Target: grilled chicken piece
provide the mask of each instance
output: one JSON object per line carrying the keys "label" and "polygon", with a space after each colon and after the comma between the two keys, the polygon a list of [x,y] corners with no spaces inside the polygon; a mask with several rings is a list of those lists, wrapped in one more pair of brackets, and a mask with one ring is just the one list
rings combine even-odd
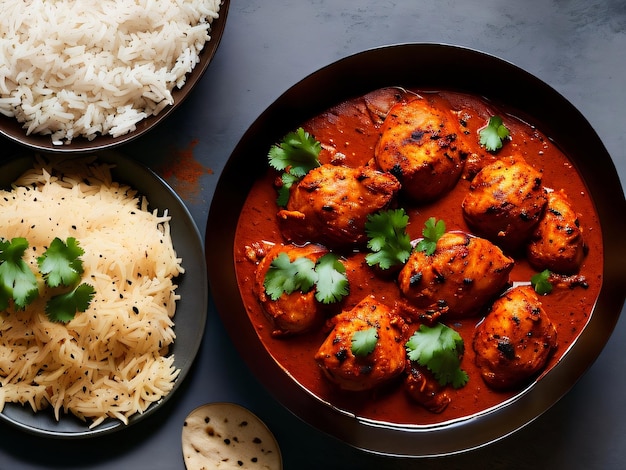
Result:
{"label": "grilled chicken piece", "polygon": [[[406,325],[403,319],[389,308],[369,295],[360,302],[353,309],[340,313],[328,321],[332,330],[315,355],[315,359],[326,377],[342,389],[352,391],[362,391],[374,388],[400,375],[404,371],[406,351],[404,347],[406,330]],[[378,338],[373,351],[365,356],[355,355],[352,351],[352,341],[354,333],[375,327]]]}
{"label": "grilled chicken piece", "polygon": [[414,250],[399,275],[398,280],[400,289],[405,298],[413,305],[424,311],[423,317],[433,320],[442,315],[449,317],[466,317],[475,314],[487,303],[504,289],[509,280],[509,274],[514,265],[514,260],[504,254],[500,248],[485,239],[460,232],[447,232],[439,239],[435,251],[431,256],[422,251]]}
{"label": "grilled chicken piece", "polygon": [[349,247],[366,243],[367,239],[365,225],[368,215],[387,208],[391,205],[401,185],[394,176],[388,173],[384,173],[367,166],[355,168],[326,164],[312,170],[296,185],[292,186],[286,209],[279,211],[278,215],[283,235],[287,240],[297,243],[304,243],[308,241],[315,241],[331,248]]}
{"label": "grilled chicken piece", "polygon": [[486,152],[482,152],[480,153],[471,153],[467,156],[462,177],[470,181],[486,166],[495,162],[499,159],[496,155]]}
{"label": "grilled chicken piece", "polygon": [[470,190],[462,202],[463,213],[467,221],[478,233],[507,250],[517,250],[528,240],[543,213],[547,200],[546,192],[542,185],[541,173],[525,162],[524,158],[511,156],[506,157],[486,166],[475,176],[470,185]]}
{"label": "grilled chicken piece", "polygon": [[364,95],[363,100],[374,124],[379,126],[383,124],[392,107],[398,103],[410,99],[414,99],[417,95],[402,88],[398,87],[385,87],[374,91]]}
{"label": "grilled chicken piece", "polygon": [[409,397],[429,411],[435,413],[441,413],[447,407],[451,400],[440,384],[436,380],[430,371],[415,362],[407,360],[408,362],[407,368],[408,372],[404,382],[405,390]]}
{"label": "grilled chicken piece", "polygon": [[436,199],[451,189],[457,182],[462,172],[465,158],[468,153],[461,138],[463,136],[458,117],[449,109],[437,108],[422,99],[415,99],[408,102],[401,102],[392,107],[381,129],[381,136],[375,150],[375,161],[382,170],[390,172],[398,178],[402,185],[402,192],[416,202],[422,202]]}
{"label": "grilled chicken piece", "polygon": [[478,367],[485,382],[494,389],[510,389],[521,385],[544,368],[548,359],[557,346],[557,332],[543,308],[539,298],[531,286],[520,286],[510,290],[494,302],[489,313],[477,328],[473,341],[473,348],[476,354],[475,362]]}
{"label": "grilled chicken piece", "polygon": [[553,272],[550,272],[548,280],[554,288],[568,289],[581,288],[587,289],[589,286],[587,279],[584,275],[576,274],[566,275],[568,274],[561,274]]}
{"label": "grilled chicken piece", "polygon": [[315,300],[315,288],[306,293],[296,291],[290,294],[283,293],[277,300],[272,300],[266,293],[264,285],[266,275],[273,260],[282,253],[287,253],[291,262],[300,257],[306,257],[315,262],[329,251],[324,248],[314,244],[299,246],[277,244],[268,250],[257,266],[254,289],[265,315],[273,326],[272,336],[277,337],[304,333],[322,325],[327,317],[326,307]]}
{"label": "grilled chicken piece", "polygon": [[571,205],[565,192],[562,190],[549,193],[547,205],[543,215],[532,236],[527,251],[528,259],[532,266],[539,270],[548,269],[555,272],[566,274],[577,272],[584,258],[586,249],[578,217]]}

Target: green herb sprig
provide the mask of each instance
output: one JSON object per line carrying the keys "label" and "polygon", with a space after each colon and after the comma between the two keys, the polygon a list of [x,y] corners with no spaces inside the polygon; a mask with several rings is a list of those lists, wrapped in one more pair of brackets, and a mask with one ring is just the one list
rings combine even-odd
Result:
{"label": "green herb sprig", "polygon": [[509,137],[510,133],[508,128],[503,123],[501,116],[491,116],[487,125],[479,131],[479,143],[489,151],[494,152],[501,148],[502,148],[504,140]]}
{"label": "green herb sprig", "polygon": [[431,371],[441,387],[450,384],[455,388],[461,388],[469,381],[469,375],[459,367],[464,350],[464,342],[459,333],[441,323],[431,327],[422,324],[405,345],[409,359],[416,362]]}
{"label": "green herb sprig", "polygon": [[37,279],[23,258],[24,253],[28,246],[28,242],[25,238],[17,237],[9,241],[4,239],[0,239],[0,310],[4,310],[8,308],[10,299],[12,299],[17,309],[23,309],[35,299],[38,295],[38,290]]}
{"label": "green herb sprig", "polygon": [[377,266],[382,269],[388,269],[394,266],[404,264],[408,259],[412,250],[410,238],[406,230],[409,220],[409,218],[404,209],[399,209],[383,211],[368,215],[365,227],[368,238],[367,247],[373,251],[365,256],[366,262],[371,266]]}
{"label": "green herb sprig", "polygon": [[264,279],[264,287],[267,294],[273,301],[278,300],[283,293],[290,294],[297,291],[307,293],[315,286],[316,290],[315,297],[317,301],[326,304],[338,302],[349,294],[349,284],[346,274],[345,266],[341,263],[336,255],[329,253],[321,257],[317,262],[305,257],[300,257],[291,261],[288,255],[283,252],[273,259]]}
{"label": "green herb sprig", "polygon": [[[39,270],[48,288],[67,287],[72,290],[52,296],[47,300],[45,310],[48,318],[52,321],[65,323],[73,319],[77,311],[82,312],[87,310],[95,292],[92,286],[85,283],[79,284],[84,269],[80,257],[85,253],[75,238],[70,237],[64,242],[57,237],[52,241],[47,249],[37,260]],[[23,309],[39,296],[37,278],[23,258],[25,251],[30,245],[25,238],[18,237],[11,240],[0,239],[0,310],[7,309],[12,298],[16,308]]]}
{"label": "green herb sprig", "polygon": [[444,220],[438,220],[434,217],[430,217],[425,223],[425,225],[422,234],[424,238],[417,243],[416,248],[418,251],[422,251],[429,256],[435,252],[437,243],[446,230],[446,226]]}
{"label": "green herb sprig", "polygon": [[377,329],[374,326],[367,329],[355,331],[352,336],[351,343],[351,350],[355,357],[364,357],[372,353],[376,346],[378,339]]}
{"label": "green herb sprig", "polygon": [[531,284],[537,294],[542,295],[547,295],[552,291],[553,287],[550,281],[551,272],[548,269],[536,274],[531,277]]}
{"label": "green herb sprig", "polygon": [[301,127],[294,132],[290,132],[277,144],[272,146],[268,153],[268,158],[270,166],[275,169],[283,172],[281,176],[282,185],[279,189],[279,194],[277,200],[277,204],[282,207],[286,206],[289,196],[289,191],[292,185],[296,183],[312,169],[321,166],[318,156],[321,150],[321,143]]}

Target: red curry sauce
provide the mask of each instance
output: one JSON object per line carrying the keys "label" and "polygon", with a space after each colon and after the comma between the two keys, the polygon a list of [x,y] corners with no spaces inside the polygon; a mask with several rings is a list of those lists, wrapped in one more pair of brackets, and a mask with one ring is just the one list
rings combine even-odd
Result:
{"label": "red curry sauce", "polygon": [[[481,317],[444,322],[459,332],[464,339],[465,352],[461,366],[470,376],[467,386],[457,390],[448,387],[447,392],[452,401],[440,415],[432,413],[408,399],[400,380],[370,392],[342,392],[324,378],[313,357],[328,332],[324,329],[301,336],[275,338],[271,336],[272,326],[265,317],[253,292],[255,264],[246,258],[245,247],[260,241],[282,242],[277,220],[276,192],[273,183],[277,174],[269,169],[267,174],[256,182],[250,192],[240,215],[235,241],[235,259],[239,288],[250,319],[256,329],[260,339],[274,359],[303,386],[321,399],[364,418],[400,424],[425,424],[440,423],[474,414],[495,406],[519,392],[497,392],[485,385],[474,363],[473,332]],[[513,150],[542,173],[544,186],[557,190],[564,189],[578,214],[589,253],[583,262],[579,274],[586,276],[589,288],[556,289],[550,294],[541,298],[545,310],[557,329],[558,348],[545,370],[553,366],[585,327],[600,289],[602,272],[602,240],[597,215],[583,182],[573,165],[554,143],[534,127],[480,98],[452,92],[419,92],[422,96],[441,106],[448,106],[461,111],[468,130],[478,138],[478,130],[494,115],[501,115],[510,131],[511,141],[505,143],[502,153]],[[342,103],[301,125],[324,145],[330,145],[346,156],[345,164],[352,166],[362,165],[371,160],[379,134],[378,127],[363,110],[362,100],[358,98]],[[444,220],[448,231],[457,230],[470,231],[462,215],[461,202],[468,190],[469,181],[461,179],[452,191],[434,203],[418,206],[402,205],[410,216],[408,231],[412,239],[419,238],[425,221],[432,216]],[[390,305],[401,295],[393,277],[385,279],[366,266],[363,254],[357,253],[355,257],[360,258],[362,269],[348,272],[351,292],[342,307],[348,310],[369,293]],[[512,282],[528,282],[535,272],[522,257],[518,257],[510,277]],[[319,161],[327,163],[331,155],[323,149]]]}

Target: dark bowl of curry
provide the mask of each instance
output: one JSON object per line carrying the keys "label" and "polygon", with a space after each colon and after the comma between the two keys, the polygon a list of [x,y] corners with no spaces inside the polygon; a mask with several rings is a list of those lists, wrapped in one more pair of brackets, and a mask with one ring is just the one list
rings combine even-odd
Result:
{"label": "dark bowl of curry", "polygon": [[[484,53],[456,46],[432,44],[403,44],[373,49],[348,57],[319,70],[290,88],[260,115],[237,144],[219,180],[207,221],[206,250],[210,288],[218,310],[236,347],[260,382],[286,407],[307,423],[356,447],[375,453],[413,457],[438,456],[462,452],[494,442],[530,423],[560,399],[595,361],[612,332],[624,303],[625,247],[621,240],[626,228],[626,219],[615,215],[626,213],[623,191],[609,153],[589,123],[562,95],[537,78],[510,63]],[[540,299],[558,333],[557,346],[542,369],[517,387],[500,390],[487,386],[475,364],[472,335],[485,314],[445,319],[463,338],[465,346],[461,364],[470,379],[463,388],[446,388],[450,401],[443,411],[434,413],[409,400],[398,379],[369,391],[344,391],[326,379],[313,357],[328,333],[323,327],[294,337],[276,337],[253,288],[257,266],[245,252],[259,242],[283,243],[276,202],[276,172],[268,167],[268,149],[299,126],[340,153],[345,165],[363,165],[370,161],[380,135],[380,124],[363,112],[363,98],[391,87],[420,96],[430,102],[474,117],[467,120],[467,135],[478,135],[480,126],[494,114],[503,116],[511,135],[507,144],[539,170],[545,186],[566,191],[579,216],[588,251],[577,273],[586,285],[554,290]],[[462,177],[437,200],[413,204],[404,202],[411,219],[407,229],[412,239],[416,239],[429,216],[444,220],[449,231],[473,232],[460,209],[472,179]],[[350,270],[350,291],[342,306],[346,309],[370,294],[391,303],[400,298],[395,278],[367,270]],[[523,255],[515,254],[509,283],[525,285],[536,272]]]}

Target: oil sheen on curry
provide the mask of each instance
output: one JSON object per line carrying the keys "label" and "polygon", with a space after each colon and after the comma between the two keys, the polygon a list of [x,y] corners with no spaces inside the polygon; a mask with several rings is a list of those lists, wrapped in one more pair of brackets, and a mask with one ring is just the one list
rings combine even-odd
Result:
{"label": "oil sheen on curry", "polygon": [[547,135],[505,109],[483,99],[456,92],[413,90],[389,87],[344,102],[302,124],[268,152],[268,171],[252,187],[239,219],[234,250],[239,287],[250,319],[267,351],[294,379],[321,399],[358,416],[390,423],[428,425],[470,416],[502,403],[547,373],[585,327],[601,286],[602,239],[594,206],[575,167]]}

